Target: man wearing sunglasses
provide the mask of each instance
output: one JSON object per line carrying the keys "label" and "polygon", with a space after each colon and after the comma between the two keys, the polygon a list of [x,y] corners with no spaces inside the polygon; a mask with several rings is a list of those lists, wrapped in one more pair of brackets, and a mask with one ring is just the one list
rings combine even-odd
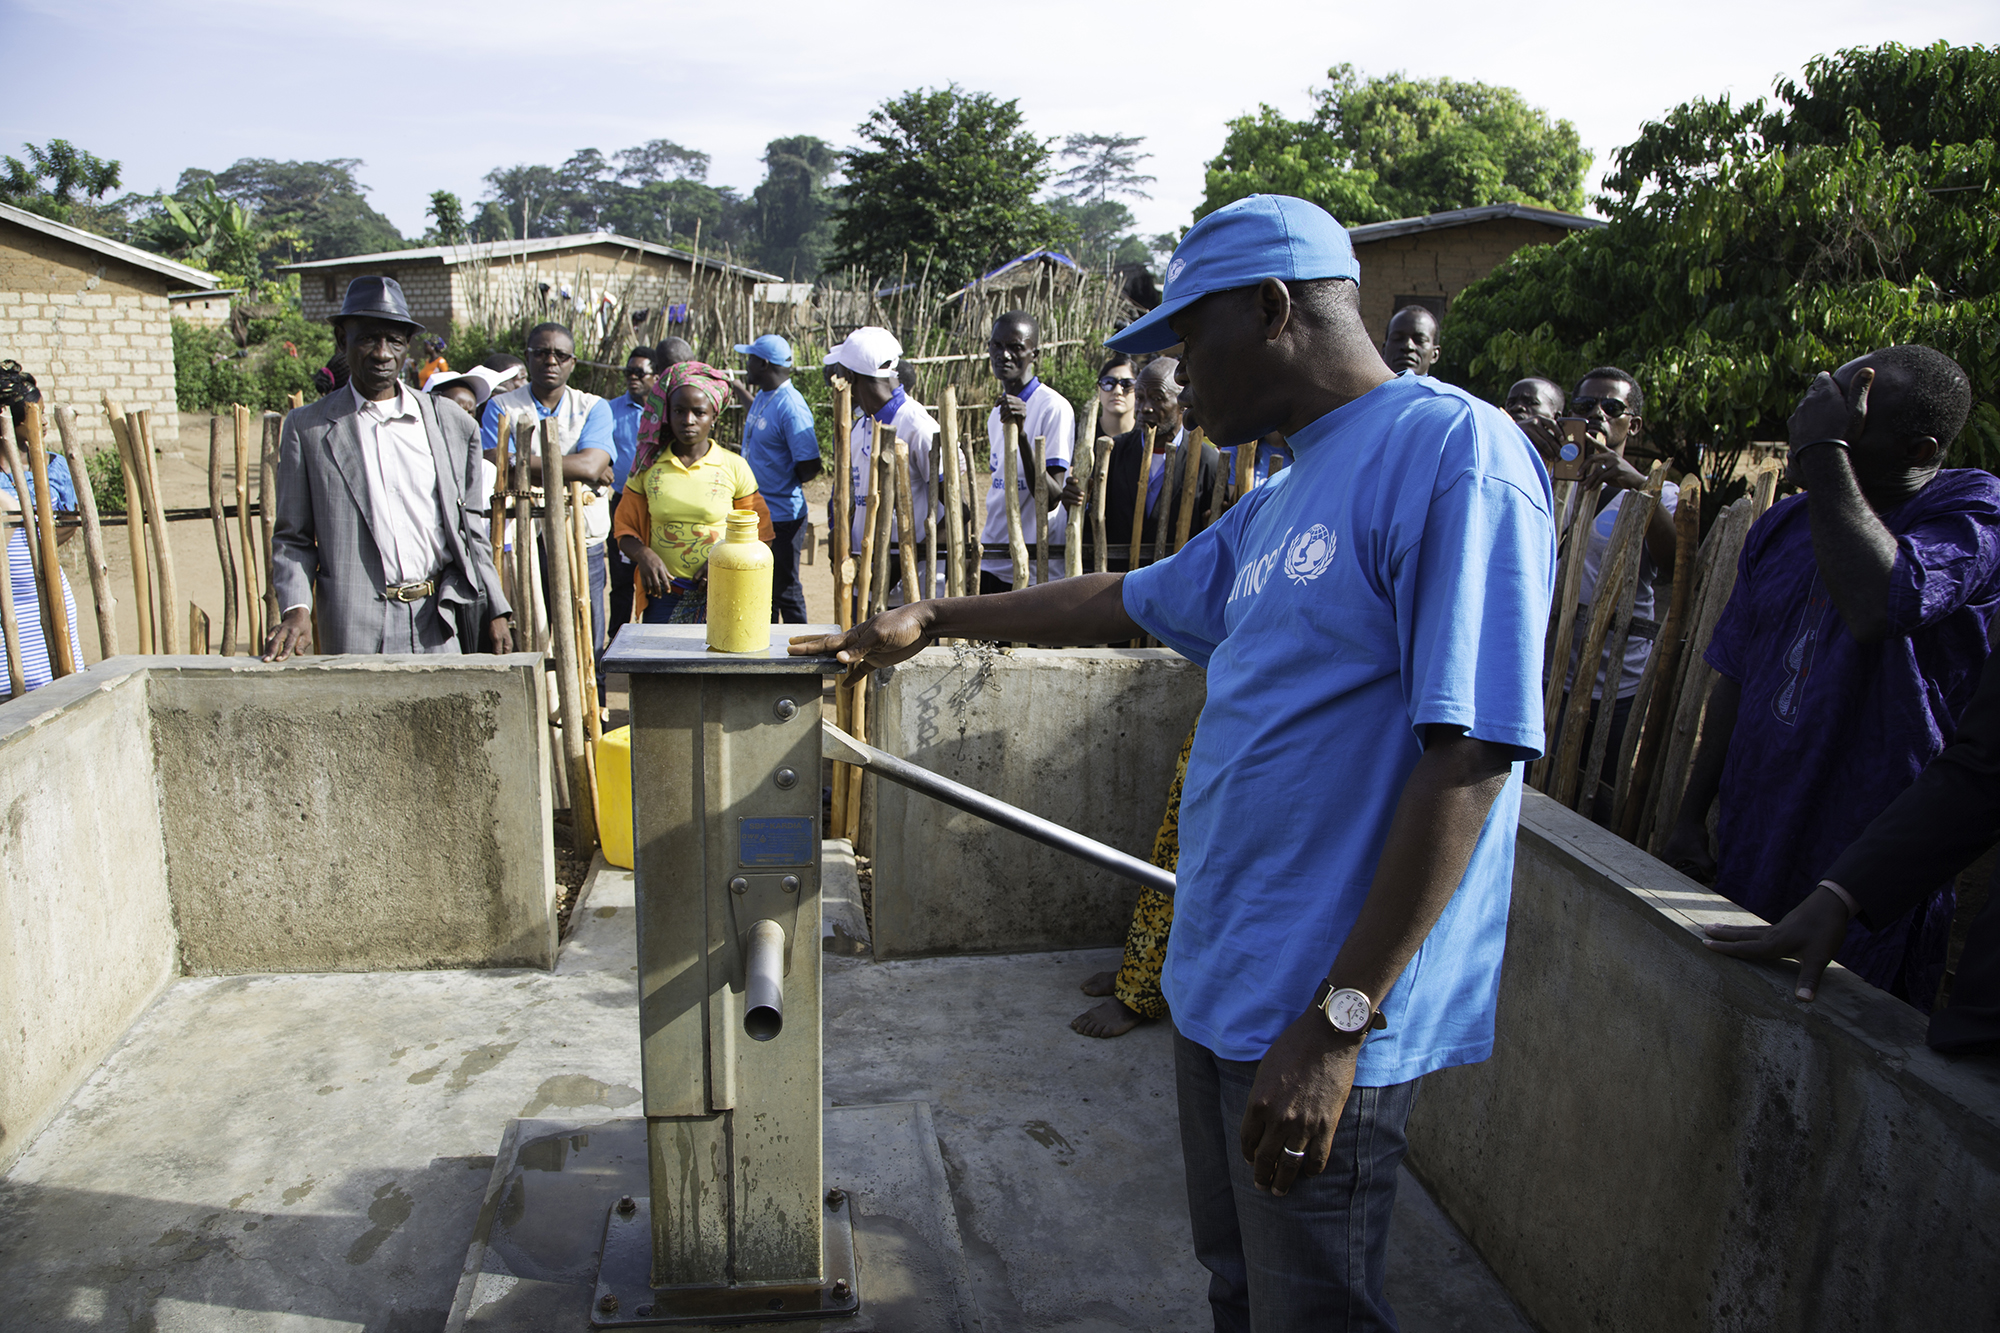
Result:
{"label": "man wearing sunglasses", "polygon": [[[1585,606],[1592,602],[1603,560],[1626,494],[1644,485],[1646,477],[1626,456],[1628,446],[1637,441],[1642,423],[1643,394],[1632,375],[1609,365],[1588,372],[1569,400],[1565,416],[1584,421],[1591,443],[1579,494],[1587,494],[1590,486],[1602,484],[1585,548],[1580,597]],[[1648,522],[1633,612],[1636,621],[1656,621],[1656,585],[1673,574],[1676,540],[1673,515],[1678,503],[1679,488],[1669,480]],[[1653,643],[1635,627],[1615,679],[1612,729],[1591,815],[1601,823],[1609,820],[1613,778],[1619,746]],[[1603,699],[1609,666],[1599,662],[1592,686],[1592,724]],[[1577,636],[1579,645],[1588,614],[1579,614]],[[1576,663],[1571,660],[1572,688]]]}
{"label": "man wearing sunglasses", "polygon": [[[581,482],[587,487],[583,509],[594,648],[601,655],[605,643],[607,572],[605,543],[611,532],[611,499],[616,448],[613,411],[603,398],[568,386],[576,365],[572,332],[560,323],[542,323],[531,330],[527,342],[528,381],[523,387],[490,399],[481,421],[482,446],[496,466],[507,467],[512,454],[500,447],[500,422],[525,415],[532,421],[554,420],[564,457],[561,482]],[[539,437],[527,457],[531,485],[544,485]]]}

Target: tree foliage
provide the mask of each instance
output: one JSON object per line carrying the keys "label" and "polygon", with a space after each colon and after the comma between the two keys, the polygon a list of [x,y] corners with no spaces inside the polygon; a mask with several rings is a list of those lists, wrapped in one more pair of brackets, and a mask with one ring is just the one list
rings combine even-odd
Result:
{"label": "tree foliage", "polygon": [[1049,204],[1068,231],[1062,242],[1076,260],[1090,267],[1145,262],[1149,257],[1149,247],[1134,233],[1135,219],[1129,208],[1116,197],[1151,198],[1142,187],[1154,183],[1155,177],[1138,172],[1137,165],[1152,154],[1136,151],[1144,136],[1073,134],[1066,136],[1058,155],[1069,164],[1052,184],[1056,196]]}
{"label": "tree foliage", "polygon": [[1327,85],[1314,90],[1314,108],[1304,120],[1292,120],[1270,105],[1230,122],[1222,151],[1208,164],[1205,195],[1196,218],[1254,193],[1284,193],[1310,199],[1351,225],[1510,201],[1576,212],[1583,204],[1582,181],[1591,160],[1569,121],[1552,120],[1513,89],[1445,78],[1414,80],[1400,73],[1364,80],[1350,64],[1330,68]]}
{"label": "tree foliage", "polygon": [[118,160],[104,160],[64,139],[54,139],[42,146],[24,142],[26,163],[10,155],[0,160],[6,171],[0,178],[0,200],[64,223],[94,230],[113,230],[122,220],[122,209],[102,204],[102,196],[120,187],[121,165]]}
{"label": "tree foliage", "polygon": [[948,282],[965,282],[1003,261],[1059,238],[1064,228],[1051,209],[1034,198],[1049,176],[1049,145],[1024,129],[1017,103],[985,93],[968,93],[954,84],[946,88],[911,91],[881,104],[856,131],[863,143],[845,153],[846,182],[835,192],[840,202],[830,263],[880,274],[895,272],[904,261],[929,264],[933,277]]}
{"label": "tree foliage", "polygon": [[764,156],[766,175],[751,197],[758,243],[755,251],[760,266],[801,282],[817,278],[833,242],[834,199],[828,181],[840,168],[840,156],[832,146],[815,136],[801,135],[769,141]]}
{"label": "tree foliage", "polygon": [[243,158],[217,174],[193,168],[181,173],[173,196],[184,201],[208,181],[217,195],[248,209],[259,227],[274,235],[288,234],[294,238],[281,262],[303,261],[403,249],[406,243],[390,220],[369,204],[354,172],[365,164],[356,158],[304,161]]}
{"label": "tree foliage", "polygon": [[557,236],[607,230],[640,240],[685,246],[691,244],[699,224],[703,248],[743,250],[746,240],[741,198],[733,190],[707,185],[709,155],[661,138],[607,155],[595,148],[581,148],[559,166],[525,165],[493,169],[484,178],[491,196],[470,229],[477,240],[497,240]]}
{"label": "tree foliage", "polygon": [[1813,374],[1879,346],[1916,341],[1942,349],[1966,368],[1982,406],[1959,458],[1984,466],[2000,462],[2000,215],[1996,210],[1996,124],[2000,124],[2000,48],[1930,46],[1849,49],[1808,62],[1801,82],[1779,82],[1772,101],[1695,100],[1678,107],[1613,156],[1615,170],[1605,180],[1608,227],[1521,252],[1456,298],[1446,317],[1440,373],[1494,399],[1521,374],[1545,374],[1568,383],[1596,364],[1618,364],[1636,373],[1647,397],[1648,433],[1692,469],[1698,446],[1735,450],[1751,439],[1783,439],[1784,420]]}

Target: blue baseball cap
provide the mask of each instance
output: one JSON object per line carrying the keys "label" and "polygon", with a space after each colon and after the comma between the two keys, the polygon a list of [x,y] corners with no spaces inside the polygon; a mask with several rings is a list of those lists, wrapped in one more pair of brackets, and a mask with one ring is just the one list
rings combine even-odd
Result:
{"label": "blue baseball cap", "polygon": [[739,354],[754,355],[775,366],[788,368],[793,366],[793,351],[787,340],[775,334],[767,334],[759,337],[749,344],[734,346],[734,351]]}
{"label": "blue baseball cap", "polygon": [[1180,341],[1167,325],[1168,319],[1197,300],[1212,293],[1254,285],[1264,279],[1299,280],[1342,278],[1359,282],[1358,262],[1347,230],[1322,208],[1301,198],[1262,193],[1241,199],[1204,217],[1187,232],[1166,268],[1163,303],[1105,341],[1110,349],[1130,353],[1158,352]]}

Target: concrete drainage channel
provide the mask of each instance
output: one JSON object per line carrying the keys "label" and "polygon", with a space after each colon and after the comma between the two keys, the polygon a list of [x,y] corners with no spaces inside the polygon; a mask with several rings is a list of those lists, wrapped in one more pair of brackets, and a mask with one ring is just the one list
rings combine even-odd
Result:
{"label": "concrete drainage channel", "polygon": [[[467,1327],[587,1327],[650,1302],[599,1288],[599,1250],[623,1196],[650,1197],[645,1094],[633,877],[599,867],[570,937],[555,944],[539,675],[526,659],[326,661],[300,671],[205,659],[109,662],[0,709],[0,1009],[37,1018],[0,1029],[0,1327],[440,1329],[457,1313]],[[1789,1000],[1787,977],[1708,954],[1695,933],[1734,909],[1548,801],[1526,799],[1497,1058],[1428,1079],[1412,1122],[1412,1163],[1444,1206],[1405,1175],[1390,1258],[1390,1292],[1405,1330],[1528,1328],[1510,1289],[1543,1328],[1973,1327],[2000,1303],[1989,1264],[2000,1144],[2000,1081],[1986,1062],[1946,1063],[1924,1048],[1916,1015],[1834,972],[1810,1009]],[[1205,1278],[1189,1251],[1165,1028],[1098,1043],[1068,1032],[1080,979],[1106,965],[1130,899],[1100,871],[1040,863],[1042,849],[912,799],[891,817],[887,789],[873,802],[877,913],[871,957],[809,947],[867,936],[845,843],[818,848],[818,922],[793,929],[785,1027],[773,1043],[737,1042],[773,1051],[802,1030],[800,945],[822,973],[824,1174],[810,1206],[851,1217],[860,1314],[804,1321],[832,1328],[1206,1329]],[[919,656],[881,684],[874,743],[934,771],[1036,809],[1073,810],[1099,840],[1143,848],[1100,793],[1149,780],[1113,767],[1121,746],[1168,766],[1200,689],[1184,663],[1024,652],[986,663],[974,689],[948,654]],[[1791,1194],[1854,1204],[1768,1227],[1755,1203],[1770,1164],[1788,1163]],[[1096,720],[1090,736],[1043,734],[1041,707]],[[1813,1256],[1859,1249],[1891,1258],[1835,1272]],[[454,818],[424,819],[423,792],[449,781]]]}

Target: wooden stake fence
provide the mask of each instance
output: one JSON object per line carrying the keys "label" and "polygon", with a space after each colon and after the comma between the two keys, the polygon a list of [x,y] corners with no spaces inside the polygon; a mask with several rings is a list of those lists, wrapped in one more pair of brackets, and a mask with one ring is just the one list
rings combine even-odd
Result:
{"label": "wooden stake fence", "polygon": [[[208,473],[209,506],[222,578],[223,607],[221,653],[225,656],[234,656],[237,628],[237,574],[230,533],[224,517],[222,463],[222,418],[211,417],[211,432]],[[207,638],[205,623],[200,637],[205,651]]]}
{"label": "wooden stake fence", "polygon": [[78,497],[87,565],[91,585],[99,636],[100,656],[105,659],[119,655],[119,644],[115,618],[116,600],[113,594],[93,485],[86,462],[78,445],[74,410],[65,406],[56,408],[55,417],[65,456]]}

